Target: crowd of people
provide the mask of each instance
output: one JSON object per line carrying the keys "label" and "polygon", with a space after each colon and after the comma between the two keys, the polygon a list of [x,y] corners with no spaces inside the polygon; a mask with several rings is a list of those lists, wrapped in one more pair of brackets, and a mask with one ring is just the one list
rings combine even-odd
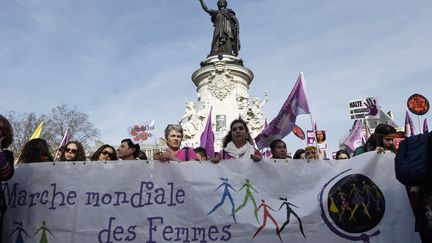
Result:
{"label": "crowd of people", "polygon": [[[177,161],[179,162],[196,160],[201,161],[210,161],[217,164],[220,160],[226,160],[244,158],[249,158],[255,162],[261,161],[264,157],[262,151],[257,150],[245,121],[241,119],[236,119],[231,123],[229,131],[223,140],[223,145],[221,150],[214,154],[208,154],[204,148],[200,147],[195,148],[181,147],[184,134],[182,126],[177,124],[171,124],[166,127],[165,132],[165,138],[167,147],[167,151],[159,151],[154,153],[153,159],[163,162],[170,161]],[[86,152],[82,144],[78,141],[70,141],[62,147],[54,154],[45,140],[41,138],[37,138],[29,141],[24,145],[18,159],[18,163],[28,163],[58,161],[87,161]],[[336,152],[334,159],[339,160],[348,159],[352,156],[356,156],[364,152],[375,151],[382,154],[386,151],[396,152],[393,140],[396,133],[396,129],[390,125],[384,124],[379,124],[364,145],[359,147],[351,154],[345,150],[340,150]],[[127,138],[121,141],[120,146],[116,149],[109,144],[105,144],[99,147],[92,155],[88,156],[90,161],[129,160],[148,160],[147,154],[140,149],[140,145],[135,143],[131,139]],[[271,156],[272,159],[303,159],[310,160],[327,159],[320,148],[316,146],[309,146],[296,150],[292,158],[288,153],[286,143],[280,139],[276,139],[270,144]],[[6,128],[9,123],[3,116],[0,125],[3,131],[2,146],[6,147],[10,145],[13,139],[12,127],[9,128],[10,132],[6,133]],[[5,156],[12,157],[12,153],[8,151]]]}

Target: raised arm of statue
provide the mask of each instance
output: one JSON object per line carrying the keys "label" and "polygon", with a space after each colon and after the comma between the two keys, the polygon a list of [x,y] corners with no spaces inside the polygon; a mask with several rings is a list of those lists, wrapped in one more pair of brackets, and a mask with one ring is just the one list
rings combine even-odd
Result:
{"label": "raised arm of statue", "polygon": [[211,12],[206,5],[203,0],[199,0],[203,9],[204,9],[204,11],[210,14],[211,14]]}

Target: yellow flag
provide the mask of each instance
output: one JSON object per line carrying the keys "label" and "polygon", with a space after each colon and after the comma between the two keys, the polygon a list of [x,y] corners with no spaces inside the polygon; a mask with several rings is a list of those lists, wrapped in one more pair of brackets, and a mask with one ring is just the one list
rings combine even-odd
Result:
{"label": "yellow flag", "polygon": [[29,140],[35,139],[40,137],[43,127],[43,120],[38,126]]}

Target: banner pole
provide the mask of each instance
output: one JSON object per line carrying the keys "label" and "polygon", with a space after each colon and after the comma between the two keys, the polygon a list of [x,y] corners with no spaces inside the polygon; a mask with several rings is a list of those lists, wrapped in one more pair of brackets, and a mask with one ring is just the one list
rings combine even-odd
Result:
{"label": "banner pole", "polygon": [[421,134],[425,132],[421,130],[423,130],[423,129],[421,125],[421,119],[420,115],[416,115],[418,116],[419,128],[419,133],[417,134]]}
{"label": "banner pole", "polygon": [[[311,124],[314,135],[315,140],[314,144],[319,156],[320,159],[321,157],[321,156],[320,152],[318,148],[316,134],[316,130],[314,125],[314,121],[310,107],[309,107],[309,111],[311,122]],[[302,84],[304,88],[305,98],[307,101],[309,106],[309,101],[308,97],[306,84],[303,72],[301,72],[301,76]]]}

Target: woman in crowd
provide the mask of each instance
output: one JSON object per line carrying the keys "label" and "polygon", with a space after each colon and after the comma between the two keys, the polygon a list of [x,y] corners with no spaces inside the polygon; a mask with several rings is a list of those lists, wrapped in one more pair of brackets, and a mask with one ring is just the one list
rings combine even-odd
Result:
{"label": "woman in crowd", "polygon": [[106,144],[103,145],[97,149],[91,157],[90,160],[93,161],[102,161],[117,160],[117,154],[115,148],[110,145]]}
{"label": "woman in crowd", "polygon": [[318,148],[314,146],[309,146],[305,148],[305,155],[304,153],[305,159],[309,160],[313,159],[316,160],[320,159],[320,152]]}
{"label": "woman in crowd", "polygon": [[305,159],[305,150],[303,149],[298,149],[295,153],[293,157],[293,159]]}
{"label": "woman in crowd", "polygon": [[71,141],[67,143],[65,147],[62,151],[60,158],[60,161],[84,161],[86,160],[84,148],[83,148],[82,144],[76,141]]}
{"label": "woman in crowd", "polygon": [[198,160],[196,153],[191,149],[186,147],[186,148],[181,149],[181,144],[183,137],[183,128],[179,125],[175,125],[171,124],[166,127],[165,132],[165,137],[168,149],[168,151],[155,153],[154,158],[155,160],[159,160],[163,162],[171,160],[180,162],[194,160]]}
{"label": "woman in crowd", "polygon": [[9,180],[13,176],[14,172],[14,157],[12,152],[6,149],[11,145],[13,141],[13,131],[12,127],[10,123],[4,116],[0,115],[0,182]]}
{"label": "woman in crowd", "polygon": [[386,151],[390,151],[395,152],[395,148],[393,142],[396,131],[397,130],[393,127],[387,124],[379,124],[375,129],[374,133],[370,136],[365,145],[357,148],[354,152],[354,156],[356,156],[365,152],[373,151],[377,151],[377,153],[383,153]]}
{"label": "woman in crowd", "polygon": [[317,130],[319,131],[316,131],[317,144],[321,144],[325,142],[326,140],[326,136],[325,131],[321,130]]}
{"label": "woman in crowd", "polygon": [[345,150],[340,150],[336,152],[335,160],[336,158],[336,160],[340,160],[349,159],[350,157],[349,153]]}
{"label": "woman in crowd", "polygon": [[[12,152],[7,149],[13,141],[13,131],[12,127],[10,123],[4,116],[0,115],[0,186],[2,181],[7,181],[13,176],[14,172],[14,157]],[[0,205],[2,206],[0,212],[0,243],[2,240],[2,235],[3,215],[7,208],[7,204],[2,190],[3,187],[0,187]]]}
{"label": "woman in crowd", "polygon": [[270,147],[272,154],[272,158],[275,159],[287,159],[288,155],[287,154],[287,150],[286,143],[280,139],[277,139],[271,142]]}
{"label": "woman in crowd", "polygon": [[221,160],[225,159],[229,159],[250,158],[256,162],[262,160],[261,153],[253,147],[253,141],[250,134],[246,123],[241,119],[237,119],[232,122],[230,126],[230,130],[223,140],[223,148],[218,154],[218,156],[212,159],[212,162],[217,163]]}
{"label": "woman in crowd", "polygon": [[40,138],[36,138],[29,141],[23,147],[19,161],[21,163],[30,163],[47,162],[54,161],[54,159],[51,153],[50,148],[48,144],[45,140]]}

